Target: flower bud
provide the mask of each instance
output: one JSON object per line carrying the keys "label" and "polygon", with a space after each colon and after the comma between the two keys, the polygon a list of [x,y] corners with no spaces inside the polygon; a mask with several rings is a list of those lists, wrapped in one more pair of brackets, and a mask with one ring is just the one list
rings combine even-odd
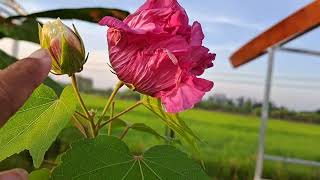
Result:
{"label": "flower bud", "polygon": [[49,50],[52,60],[52,64],[51,73],[58,75],[67,74],[70,76],[75,73],[82,71],[84,65],[87,59],[85,54],[85,50],[83,42],[79,34],[73,25],[74,31],[73,31],[68,27],[62,23],[59,18],[52,22],[45,23],[42,27],[39,24],[39,36],[41,47]]}

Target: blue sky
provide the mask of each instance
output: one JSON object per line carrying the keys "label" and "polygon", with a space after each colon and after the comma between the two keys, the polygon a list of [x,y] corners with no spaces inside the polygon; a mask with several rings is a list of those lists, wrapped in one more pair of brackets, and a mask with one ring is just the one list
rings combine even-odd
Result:
{"label": "blue sky", "polygon": [[[261,100],[263,95],[263,84],[266,66],[266,57],[264,56],[248,64],[237,69],[233,69],[230,64],[228,59],[232,52],[264,30],[300,8],[313,1],[309,0],[270,0],[266,1],[248,0],[243,1],[235,0],[179,0],[180,4],[185,8],[190,17],[191,22],[196,20],[202,23],[206,35],[205,44],[211,51],[217,53],[217,57],[215,63],[215,67],[207,71],[204,77],[215,82],[215,89],[209,94],[225,94],[231,97],[237,97],[244,96],[253,98],[257,100]],[[272,91],[272,101],[280,105],[285,105],[292,109],[303,110],[312,110],[320,108],[318,101],[316,100],[320,98],[320,84],[316,84],[320,81],[319,67],[320,69],[320,57],[314,57],[278,52],[276,56],[274,85]],[[87,49],[92,55],[86,68],[82,75],[93,78],[97,87],[101,88],[110,87],[116,80],[113,75],[107,72],[105,64],[107,57],[105,34],[106,29],[93,24],[77,21],[67,21],[67,23],[73,23],[77,26],[85,41]],[[45,0],[18,0],[28,12],[33,12],[50,9],[63,8],[96,7],[109,7],[125,9],[132,12],[142,4],[145,0],[57,0],[53,1]],[[319,30],[316,30],[292,42],[287,46],[308,48],[316,50],[320,50],[319,45],[320,34]],[[65,78],[58,78],[65,81]]]}

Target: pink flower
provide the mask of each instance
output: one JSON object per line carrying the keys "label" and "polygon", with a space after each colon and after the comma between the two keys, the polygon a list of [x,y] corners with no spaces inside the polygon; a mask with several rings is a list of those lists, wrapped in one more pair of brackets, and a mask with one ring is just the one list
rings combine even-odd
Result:
{"label": "pink flower", "polygon": [[206,69],[213,66],[212,62],[215,58],[215,54],[209,53],[209,49],[203,46],[202,43],[204,36],[200,23],[194,22],[192,26],[188,25],[188,17],[184,9],[178,4],[177,0],[146,0],[148,1],[133,14],[127,17],[123,22],[112,17],[104,17],[99,24],[110,27],[107,34],[111,64],[119,79],[128,84],[132,84],[138,92],[155,97],[160,98],[167,112],[176,113],[191,108],[202,99],[206,92],[210,91],[213,87],[213,82],[196,77],[203,74]]}

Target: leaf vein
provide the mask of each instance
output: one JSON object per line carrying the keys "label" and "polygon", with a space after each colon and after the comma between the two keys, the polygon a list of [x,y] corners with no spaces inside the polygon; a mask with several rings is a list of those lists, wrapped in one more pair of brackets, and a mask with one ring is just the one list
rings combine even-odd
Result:
{"label": "leaf vein", "polygon": [[151,160],[145,159],[146,161],[150,161],[149,162],[159,166],[170,171],[180,175],[182,176],[186,176],[185,175],[180,173],[180,172],[175,171],[162,165]]}
{"label": "leaf vein", "polygon": [[133,168],[137,161],[136,159],[133,164],[129,169],[125,175],[123,176],[121,180],[124,180],[128,175]]}
{"label": "leaf vein", "polygon": [[84,173],[80,174],[79,175],[72,178],[73,179],[80,177],[84,175],[90,174],[96,171],[102,170],[102,169],[114,166],[126,164],[132,161],[134,161],[134,159],[131,160],[119,163],[116,163],[105,166],[100,167]]}
{"label": "leaf vein", "polygon": [[144,160],[141,160],[144,165],[156,176],[159,180],[162,180],[162,178],[147,164],[147,162],[146,164]]}
{"label": "leaf vein", "polygon": [[15,136],[5,144],[4,145],[0,147],[0,150],[7,146],[9,144],[15,139],[25,132],[25,131],[35,123],[37,122],[39,118],[43,116],[51,107],[52,106],[57,103],[52,103],[54,104],[50,105],[48,109],[47,109],[43,112],[29,125],[22,131],[17,135]]}

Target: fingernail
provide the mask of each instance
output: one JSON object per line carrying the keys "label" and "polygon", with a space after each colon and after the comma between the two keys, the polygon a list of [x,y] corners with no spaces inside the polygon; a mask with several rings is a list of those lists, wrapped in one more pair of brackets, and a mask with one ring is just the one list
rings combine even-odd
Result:
{"label": "fingernail", "polygon": [[27,180],[28,178],[28,172],[24,171],[26,170],[20,169],[16,169],[12,170],[0,173],[0,180]]}

